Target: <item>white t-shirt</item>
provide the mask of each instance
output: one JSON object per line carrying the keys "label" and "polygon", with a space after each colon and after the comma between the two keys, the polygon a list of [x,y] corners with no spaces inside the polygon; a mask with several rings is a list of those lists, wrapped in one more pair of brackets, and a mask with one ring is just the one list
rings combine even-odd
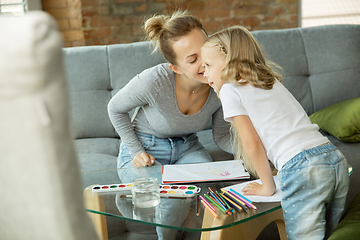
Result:
{"label": "white t-shirt", "polygon": [[280,170],[284,164],[297,154],[304,150],[329,142],[330,141],[319,132],[319,128],[316,124],[312,124],[303,108],[299,103],[292,95],[280,82],[276,81],[272,89],[268,90],[258,88],[251,85],[242,86],[238,86],[228,83],[223,85],[219,93],[220,98],[223,106],[224,118],[227,121],[232,122],[232,117],[239,115],[247,115],[252,122],[267,152],[267,156],[277,169]]}

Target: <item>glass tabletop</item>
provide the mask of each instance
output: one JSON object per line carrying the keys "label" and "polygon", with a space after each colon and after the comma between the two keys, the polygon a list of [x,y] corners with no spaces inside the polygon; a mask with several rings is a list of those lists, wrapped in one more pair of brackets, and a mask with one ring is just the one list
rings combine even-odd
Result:
{"label": "glass tabletop", "polygon": [[[217,218],[207,213],[206,215],[216,220],[216,224],[204,224],[203,221],[205,212],[209,211],[199,202],[197,197],[171,198],[162,197],[158,206],[151,208],[137,208],[132,203],[132,196],[121,191],[112,191],[104,193],[96,193],[92,191],[95,183],[84,190],[87,192],[87,201],[93,201],[100,202],[100,204],[87,206],[87,211],[97,214],[148,224],[156,226],[188,231],[209,231],[227,228],[250,220],[274,211],[281,208],[280,202],[258,203],[253,203],[257,209],[251,209],[235,211],[231,214],[227,214],[223,212],[211,202],[211,205],[216,209]],[[83,177],[87,179],[94,179],[93,177],[107,174],[130,175],[134,178],[152,176],[157,177],[161,185],[161,181],[162,166],[151,166],[151,167],[139,168],[136,174],[132,172],[129,174],[130,169],[113,169],[107,170],[82,172]],[[209,191],[208,187],[218,191],[222,188],[243,182],[249,180],[237,180],[235,181],[209,182],[196,183],[178,184],[175,185],[193,185],[202,188],[197,195],[202,196]],[[96,184],[103,185],[121,184],[120,178],[118,182],[106,183],[100,181]],[[121,183],[124,185],[132,183],[131,179],[126,179]]]}

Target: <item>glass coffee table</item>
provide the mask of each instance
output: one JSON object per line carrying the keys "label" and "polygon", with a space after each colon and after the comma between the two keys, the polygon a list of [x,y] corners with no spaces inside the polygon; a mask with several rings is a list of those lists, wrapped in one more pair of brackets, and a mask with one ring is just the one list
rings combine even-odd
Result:
{"label": "glass coffee table", "polygon": [[[121,192],[93,193],[92,189],[93,185],[88,187],[84,191],[85,207],[90,214],[95,226],[95,227],[102,239],[107,239],[107,233],[106,216],[161,227],[185,231],[196,232],[201,232],[201,239],[233,239],[234,235],[241,239],[255,239],[268,224],[275,221],[278,227],[280,239],[286,239],[285,227],[280,202],[260,203],[253,203],[257,208],[256,210],[250,209],[234,213],[229,215],[216,208],[217,218],[214,217],[202,204],[197,201],[197,197],[183,198],[161,198],[160,204],[154,208],[137,208],[133,206],[131,196],[125,195]],[[220,191],[221,188],[246,181],[247,180],[239,180],[237,181],[207,182],[182,185],[194,185],[201,188],[199,195],[202,196],[209,191],[208,187]],[[120,171],[126,171],[126,169],[112,169],[100,171],[82,172],[82,176],[89,179],[104,171],[108,174],[114,174]],[[161,166],[145,167],[159,177],[162,170]],[[106,183],[99,182],[98,185],[113,184],[120,184],[120,182]]]}

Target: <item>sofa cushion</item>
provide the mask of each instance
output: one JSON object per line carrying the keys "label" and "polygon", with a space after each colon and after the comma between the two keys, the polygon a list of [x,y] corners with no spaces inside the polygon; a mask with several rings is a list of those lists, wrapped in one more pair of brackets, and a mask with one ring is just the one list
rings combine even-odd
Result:
{"label": "sofa cushion", "polygon": [[65,61],[64,61],[70,93],[71,113],[71,120],[73,135],[74,139],[87,138],[116,137],[115,131],[111,123],[107,113],[107,105],[112,96],[111,93],[112,88],[110,82],[108,56],[107,46],[93,46],[89,47],[64,48],[63,51]]}
{"label": "sofa cushion", "polygon": [[82,183],[84,188],[91,185],[96,184],[103,184],[116,183],[121,182],[118,176],[116,171],[112,171],[106,174],[104,174],[103,170],[116,168],[117,158],[120,144],[120,140],[117,138],[89,138],[87,139],[80,139],[74,140],[75,145],[76,149],[77,157],[82,175]]}
{"label": "sofa cushion", "polygon": [[360,142],[360,97],[356,98],[345,101],[338,103],[316,112],[310,116],[310,120],[315,123],[323,130],[331,134],[340,140],[350,142]]}
{"label": "sofa cushion", "polygon": [[360,193],[358,193],[351,203],[349,207],[346,211],[344,216],[340,223],[337,226],[332,234],[328,240],[334,240],[341,239],[352,240],[359,239],[360,233],[360,227],[359,229],[360,223]]}

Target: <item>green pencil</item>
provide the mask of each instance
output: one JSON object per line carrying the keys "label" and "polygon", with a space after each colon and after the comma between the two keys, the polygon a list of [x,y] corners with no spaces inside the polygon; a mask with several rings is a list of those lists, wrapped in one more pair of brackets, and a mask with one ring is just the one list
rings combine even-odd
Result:
{"label": "green pencil", "polygon": [[227,202],[221,195],[217,190],[216,193],[220,198],[226,205],[229,210],[230,208],[233,213],[234,210],[232,208]]}
{"label": "green pencil", "polygon": [[223,212],[226,213],[224,209],[221,207],[212,199],[206,194],[203,195],[216,206]]}

